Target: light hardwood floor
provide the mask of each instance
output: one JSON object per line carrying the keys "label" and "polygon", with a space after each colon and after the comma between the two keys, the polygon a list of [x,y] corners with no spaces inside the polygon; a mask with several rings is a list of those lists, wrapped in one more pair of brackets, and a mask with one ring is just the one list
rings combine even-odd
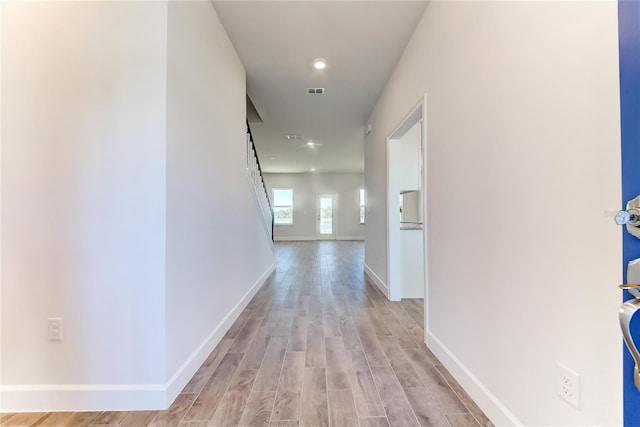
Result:
{"label": "light hardwood floor", "polygon": [[423,343],[423,300],[388,301],[363,275],[363,242],[328,242],[277,243],[277,270],[256,295],[168,410],[164,411],[1,414],[0,426],[40,426],[71,427],[104,426],[135,427],[314,426],[359,427],[398,426],[470,427],[491,426],[490,422]]}

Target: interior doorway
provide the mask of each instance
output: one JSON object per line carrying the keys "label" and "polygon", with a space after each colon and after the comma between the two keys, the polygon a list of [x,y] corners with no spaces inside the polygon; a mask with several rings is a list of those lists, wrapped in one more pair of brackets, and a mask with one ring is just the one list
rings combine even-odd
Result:
{"label": "interior doorway", "polygon": [[317,240],[335,240],[336,230],[335,218],[336,204],[336,195],[331,193],[320,193],[317,198]]}
{"label": "interior doorway", "polygon": [[425,330],[428,331],[428,312],[427,223],[426,122],[426,94],[398,125],[387,139],[387,248],[388,284],[387,297],[394,302],[405,299],[420,299],[418,306],[424,306],[423,314]]}

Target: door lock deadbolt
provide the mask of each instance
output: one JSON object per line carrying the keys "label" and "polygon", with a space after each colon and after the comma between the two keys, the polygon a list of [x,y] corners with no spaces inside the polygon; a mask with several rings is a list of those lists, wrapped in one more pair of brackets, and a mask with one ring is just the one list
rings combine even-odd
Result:
{"label": "door lock deadbolt", "polygon": [[614,219],[617,225],[625,225],[628,232],[638,238],[640,238],[640,195],[627,203],[626,210],[621,210],[615,215]]}

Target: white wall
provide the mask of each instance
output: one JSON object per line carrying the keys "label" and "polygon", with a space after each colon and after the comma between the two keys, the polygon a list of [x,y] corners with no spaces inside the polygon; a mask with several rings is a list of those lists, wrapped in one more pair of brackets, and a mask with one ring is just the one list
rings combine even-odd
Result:
{"label": "white wall", "polygon": [[[273,267],[272,243],[262,229],[263,224],[246,178],[245,71],[210,2],[169,2],[168,41],[167,162],[167,379],[177,373],[187,380],[222,337],[234,319],[232,309],[241,302],[246,304],[262,282],[260,277]],[[179,368],[192,354],[194,358],[184,373]],[[182,387],[176,387],[173,392],[178,393]]]}
{"label": "white wall", "polygon": [[[164,382],[164,295],[163,290],[164,276],[165,159],[166,4],[109,3],[101,2],[78,3],[60,2],[42,3],[4,2],[2,29],[2,237],[2,386],[31,386],[35,391],[28,400],[20,393],[3,394],[3,407],[37,404],[39,385],[98,384],[133,385]],[[63,342],[46,341],[46,317],[63,317]],[[115,32],[112,22],[120,24]]]}
{"label": "white wall", "polygon": [[337,193],[334,223],[336,239],[353,239],[357,240],[364,239],[364,225],[359,223],[359,190],[364,187],[363,174],[323,174],[319,173],[295,174],[265,173],[265,180],[271,199],[273,199],[272,188],[293,188],[294,200],[294,225],[275,225],[274,230],[274,236],[276,240],[315,240],[317,232],[317,194],[322,193]]}
{"label": "white wall", "polygon": [[[245,177],[244,124],[245,74],[209,2],[181,4],[162,2],[2,2],[1,189],[1,346],[0,411],[164,409],[193,373],[245,301],[244,297],[270,270],[274,260]],[[63,341],[51,342],[46,339],[46,317],[63,317]]]}
{"label": "white wall", "polygon": [[[385,139],[427,92],[428,245],[430,346],[497,425],[621,425],[621,343],[616,313],[620,300],[621,237],[609,214],[620,205],[619,113],[616,2],[431,2],[369,119],[374,129],[365,142],[365,181],[370,204],[366,234],[366,265],[381,278],[386,278]],[[557,361],[581,374],[581,408],[575,409],[555,395]]]}

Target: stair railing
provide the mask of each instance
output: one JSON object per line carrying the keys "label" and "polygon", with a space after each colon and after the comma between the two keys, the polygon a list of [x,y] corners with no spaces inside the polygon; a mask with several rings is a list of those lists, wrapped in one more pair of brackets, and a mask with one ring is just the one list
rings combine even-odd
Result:
{"label": "stair railing", "polygon": [[274,223],[274,215],[268,191],[264,179],[251,131],[247,120],[247,170],[248,178],[264,219],[267,232],[273,241]]}

